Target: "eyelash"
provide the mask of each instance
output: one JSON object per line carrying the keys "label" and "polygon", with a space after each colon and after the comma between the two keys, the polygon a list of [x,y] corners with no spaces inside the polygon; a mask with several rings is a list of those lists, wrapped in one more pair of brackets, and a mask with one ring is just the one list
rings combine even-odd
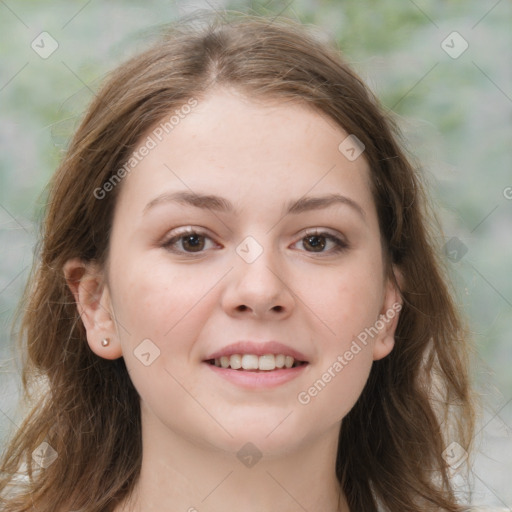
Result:
{"label": "eyelash", "polygon": [[[188,228],[171,237],[162,244],[162,247],[173,253],[193,255],[200,255],[206,251],[199,251],[197,252],[181,250],[176,250],[173,246],[185,237],[196,235],[204,237],[211,240],[211,238],[204,232],[198,229]],[[329,233],[318,230],[312,230],[306,232],[302,238],[298,241],[302,241],[310,237],[321,237],[333,242],[334,246],[330,251],[325,252],[305,251],[314,254],[338,254],[347,250],[349,246],[345,241]]]}

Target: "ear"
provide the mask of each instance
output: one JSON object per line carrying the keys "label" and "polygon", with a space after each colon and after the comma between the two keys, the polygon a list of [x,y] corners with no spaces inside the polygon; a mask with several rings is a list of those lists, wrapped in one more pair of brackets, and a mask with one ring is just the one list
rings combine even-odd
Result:
{"label": "ear", "polygon": [[[63,270],[66,281],[75,299],[80,316],[86,330],[88,343],[92,351],[99,356],[106,359],[116,359],[122,356],[121,346],[118,337],[109,291],[104,279],[103,273],[96,263],[86,262],[78,258],[74,258],[65,263]],[[106,338],[111,342],[105,348],[101,342]]]}
{"label": "ear", "polygon": [[400,291],[403,287],[404,278],[401,272],[397,267],[393,267],[391,276],[386,279],[383,304],[379,315],[379,319],[376,321],[375,326],[378,330],[378,334],[375,338],[373,348],[373,359],[378,360],[387,356],[393,349],[395,342],[395,333],[398,322],[400,312],[403,304],[403,300]]}

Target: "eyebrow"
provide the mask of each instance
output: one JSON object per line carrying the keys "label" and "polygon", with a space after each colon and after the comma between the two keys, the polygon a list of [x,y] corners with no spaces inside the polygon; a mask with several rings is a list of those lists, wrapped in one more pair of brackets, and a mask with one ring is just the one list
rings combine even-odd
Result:
{"label": "eyebrow", "polygon": [[[164,193],[151,200],[144,208],[144,213],[146,213],[152,208],[159,204],[173,202],[188,206],[228,213],[235,211],[234,205],[225,198],[215,195],[198,194],[193,192],[181,191],[182,192]],[[342,204],[348,206],[355,211],[366,221],[365,212],[361,206],[353,200],[340,194],[329,194],[327,195],[312,197],[302,197],[297,200],[293,200],[287,203],[284,214],[298,214],[309,211],[323,209],[338,204]]]}

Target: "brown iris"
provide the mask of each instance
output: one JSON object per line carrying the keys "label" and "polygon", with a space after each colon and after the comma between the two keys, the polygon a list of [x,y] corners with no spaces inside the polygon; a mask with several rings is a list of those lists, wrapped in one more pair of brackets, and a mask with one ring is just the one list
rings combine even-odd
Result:
{"label": "brown iris", "polygon": [[182,246],[186,251],[191,252],[198,252],[204,249],[205,241],[204,236],[196,234],[189,234],[191,235],[186,235],[182,237]]}
{"label": "brown iris", "polygon": [[316,235],[312,235],[304,238],[304,246],[309,245],[312,249],[314,252],[318,252],[322,251],[325,247],[326,243],[325,237]]}

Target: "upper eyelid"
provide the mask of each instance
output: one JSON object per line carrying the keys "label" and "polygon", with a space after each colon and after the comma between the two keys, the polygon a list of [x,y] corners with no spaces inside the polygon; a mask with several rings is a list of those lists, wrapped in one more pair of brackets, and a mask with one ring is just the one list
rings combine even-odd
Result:
{"label": "upper eyelid", "polygon": [[[188,234],[196,234],[210,238],[213,240],[215,238],[204,228],[187,227],[183,228],[176,228],[180,230],[172,234],[168,234],[164,237],[164,241],[168,241],[178,237],[187,235]],[[333,233],[327,228],[305,228],[301,231],[302,237],[308,236],[319,235],[325,235],[340,239],[345,241],[345,236],[340,233]]]}

